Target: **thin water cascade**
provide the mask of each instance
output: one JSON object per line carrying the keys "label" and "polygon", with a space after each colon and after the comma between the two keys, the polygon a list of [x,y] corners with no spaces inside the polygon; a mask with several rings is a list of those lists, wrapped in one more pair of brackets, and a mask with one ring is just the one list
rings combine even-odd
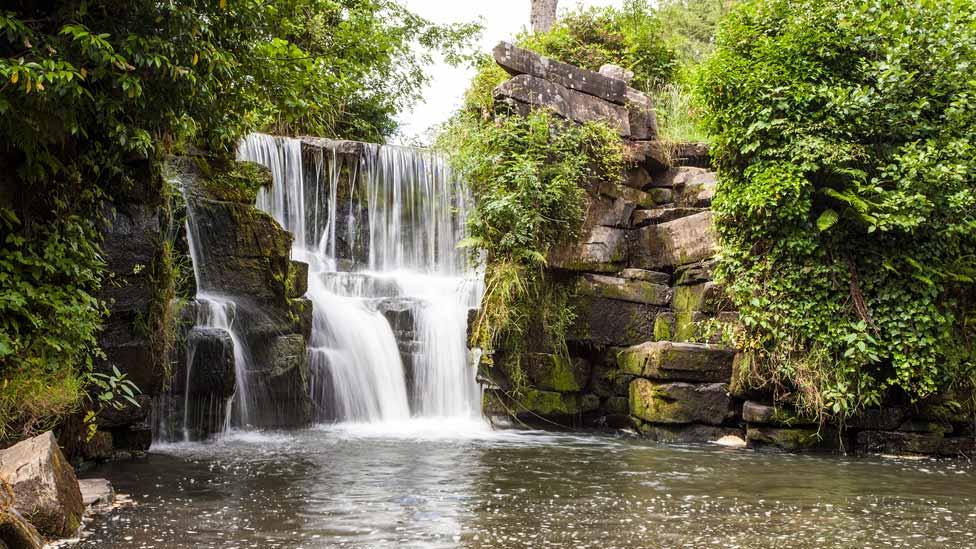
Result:
{"label": "thin water cascade", "polygon": [[480,418],[480,392],[466,344],[467,310],[478,306],[483,288],[480,274],[457,244],[462,238],[470,200],[461,184],[451,173],[444,161],[432,152],[411,148],[314,139],[304,150],[300,140],[253,133],[238,148],[238,159],[259,162],[272,170],[273,187],[258,194],[257,207],[269,213],[294,235],[292,258],[309,263],[308,297],[313,303],[313,322],[309,358],[312,397],[320,420],[350,422],[394,422],[416,417]]}

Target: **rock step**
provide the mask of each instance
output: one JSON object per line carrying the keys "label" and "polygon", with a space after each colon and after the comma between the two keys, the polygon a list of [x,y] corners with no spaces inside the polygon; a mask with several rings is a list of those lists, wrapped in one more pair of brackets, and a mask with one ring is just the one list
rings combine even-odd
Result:
{"label": "rock step", "polygon": [[695,384],[682,382],[658,383],[642,378],[632,380],[629,389],[629,397],[630,413],[639,419],[653,424],[682,424],[697,423],[709,425],[721,425],[735,416],[732,401],[728,394],[728,383]]}
{"label": "rock step", "polygon": [[655,380],[709,383],[728,383],[731,377],[734,352],[721,346],[697,343],[685,343],[666,341],[654,341],[626,348],[618,352],[616,359],[618,368],[624,373]]}
{"label": "rock step", "polygon": [[672,289],[666,285],[658,284],[653,282],[586,273],[579,278],[577,289],[578,295],[583,295],[660,306],[666,306],[672,299]]}

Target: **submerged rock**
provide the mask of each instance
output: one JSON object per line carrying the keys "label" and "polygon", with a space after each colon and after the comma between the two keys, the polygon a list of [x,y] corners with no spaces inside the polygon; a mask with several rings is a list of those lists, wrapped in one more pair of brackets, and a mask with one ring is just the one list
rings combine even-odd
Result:
{"label": "submerged rock", "polygon": [[74,471],[62,453],[53,434],[49,431],[36,437],[28,439],[0,452],[0,476],[11,484],[14,496],[14,508],[25,516],[40,532],[53,537],[69,537],[78,530],[84,510],[84,503]]}

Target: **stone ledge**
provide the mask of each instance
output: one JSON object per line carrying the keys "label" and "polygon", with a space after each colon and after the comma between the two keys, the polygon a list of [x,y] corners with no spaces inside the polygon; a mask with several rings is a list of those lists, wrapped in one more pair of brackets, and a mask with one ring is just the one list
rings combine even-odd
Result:
{"label": "stone ledge", "polygon": [[625,373],[657,380],[672,381],[728,383],[731,377],[734,354],[731,350],[713,345],[694,343],[678,343],[667,341],[648,342],[621,350],[617,355],[617,367]]}
{"label": "stone ledge", "polygon": [[520,48],[511,43],[502,41],[493,50],[493,56],[497,64],[514,76],[527,75],[546,80],[564,87],[623,106],[627,100],[627,86],[624,81],[548,58],[526,49]]}

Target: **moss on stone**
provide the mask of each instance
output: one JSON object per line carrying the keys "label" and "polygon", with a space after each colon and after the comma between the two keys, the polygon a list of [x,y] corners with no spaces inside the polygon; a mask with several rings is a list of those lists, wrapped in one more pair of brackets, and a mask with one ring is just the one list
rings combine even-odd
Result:
{"label": "moss on stone", "polygon": [[519,412],[526,411],[543,416],[573,415],[580,412],[579,397],[576,393],[562,393],[550,391],[544,391],[533,389],[529,389],[524,391],[518,400]]}
{"label": "moss on stone", "polygon": [[667,314],[659,314],[655,319],[653,330],[653,336],[655,341],[667,341],[671,340],[674,321],[673,315]]}
{"label": "moss on stone", "polygon": [[194,161],[199,170],[204,177],[204,186],[207,191],[218,200],[248,204],[254,204],[259,190],[263,187],[270,187],[272,183],[272,175],[268,169],[254,162],[217,159],[207,159],[203,157],[194,157]]}

